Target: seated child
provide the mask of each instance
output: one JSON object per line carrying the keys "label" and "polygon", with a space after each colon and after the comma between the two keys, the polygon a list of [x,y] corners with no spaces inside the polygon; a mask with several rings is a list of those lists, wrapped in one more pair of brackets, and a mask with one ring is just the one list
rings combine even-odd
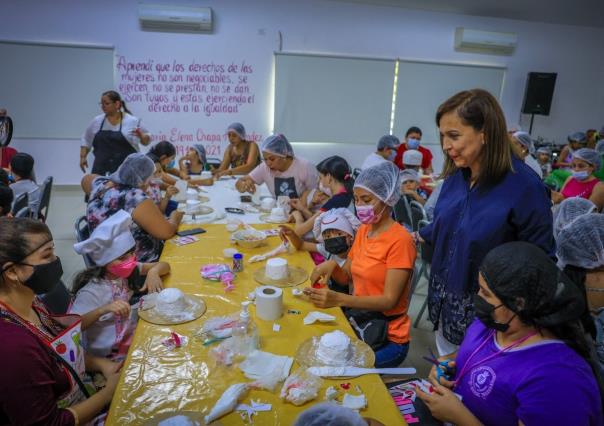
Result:
{"label": "seated child", "polygon": [[[135,292],[156,292],[162,289],[161,276],[170,273],[170,267],[166,262],[148,263],[138,263],[134,254],[135,241],[130,232],[132,220],[127,212],[120,210],[97,227],[88,239],[74,245],[75,251],[79,254],[88,254],[96,266],[80,272],[74,280],[73,291],[76,298],[69,312],[81,315],[82,320],[83,344],[86,350],[94,355],[120,360],[126,357],[136,323],[136,315],[132,315],[130,301]],[[140,284],[144,277],[144,284]]]}
{"label": "seated child", "polygon": [[[361,223],[354,214],[346,208],[338,208],[329,210],[323,213],[316,219],[313,232],[318,243],[313,243],[304,241],[296,234],[294,230],[286,226],[281,226],[281,233],[283,237],[287,237],[297,250],[303,250],[313,253],[320,253],[329,262],[334,262],[342,267],[347,260],[347,256],[354,239],[355,234]],[[348,280],[345,278],[333,276],[329,286],[333,290],[349,293],[348,288]]]}
{"label": "seated child", "polygon": [[181,179],[188,180],[190,186],[212,186],[215,180],[212,177],[203,179],[199,177],[206,167],[207,160],[205,147],[201,144],[194,144],[188,151],[186,155],[180,158],[179,163],[180,175]]}
{"label": "seated child", "polygon": [[[146,192],[153,201],[159,208],[161,212],[168,216],[173,210],[177,208],[177,203],[170,200],[172,197],[180,191],[173,185],[166,185],[162,180],[163,171],[159,163],[155,163],[156,170],[151,178]],[[165,188],[164,194],[162,196],[162,189]]]}
{"label": "seated child", "polygon": [[424,190],[420,186],[420,179],[417,171],[408,169],[406,169],[400,172],[401,178],[401,193],[405,195],[409,200],[417,201],[419,203],[423,206],[426,202],[428,196]]}
{"label": "seated child", "polygon": [[[303,192],[301,199],[300,199],[304,206],[314,214],[320,211],[321,207],[328,201],[330,197],[319,189],[318,188],[314,188]],[[306,220],[300,211],[295,209],[291,211],[289,221],[298,225],[303,224]]]}
{"label": "seated child", "polygon": [[537,161],[542,170],[543,180],[552,172],[552,166],[550,160],[551,154],[551,150],[547,147],[539,147],[536,152]]}

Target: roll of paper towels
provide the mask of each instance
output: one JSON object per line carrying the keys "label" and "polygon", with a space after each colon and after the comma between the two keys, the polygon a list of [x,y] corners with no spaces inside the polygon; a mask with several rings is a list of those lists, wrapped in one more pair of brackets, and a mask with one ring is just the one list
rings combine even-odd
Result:
{"label": "roll of paper towels", "polygon": [[282,316],[283,306],[283,294],[282,289],[271,286],[261,286],[256,288],[256,297],[255,301],[256,307],[256,313],[259,318],[268,321],[276,320]]}

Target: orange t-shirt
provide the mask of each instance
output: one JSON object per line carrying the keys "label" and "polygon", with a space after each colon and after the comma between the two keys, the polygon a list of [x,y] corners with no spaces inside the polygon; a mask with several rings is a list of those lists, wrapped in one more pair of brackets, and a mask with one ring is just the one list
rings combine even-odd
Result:
{"label": "orange t-shirt", "polygon": [[[355,296],[376,296],[383,295],[386,275],[388,269],[402,269],[413,270],[414,263],[416,258],[416,250],[412,237],[404,227],[395,221],[388,230],[375,237],[368,238],[367,234],[371,230],[371,225],[362,225],[357,232],[355,239],[348,256],[351,261],[351,270]],[[410,283],[408,281],[399,301],[393,309],[382,312],[388,316],[403,314],[398,318],[389,322],[388,331],[388,340],[397,343],[405,343],[410,340],[409,336],[411,321],[407,314],[409,297]]]}

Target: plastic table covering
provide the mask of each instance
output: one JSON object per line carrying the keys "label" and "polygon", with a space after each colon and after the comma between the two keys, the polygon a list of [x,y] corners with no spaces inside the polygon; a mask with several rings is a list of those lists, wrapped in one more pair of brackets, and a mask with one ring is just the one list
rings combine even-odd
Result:
{"label": "plastic table covering", "polygon": [[[266,252],[281,243],[279,237],[269,237],[267,245],[253,249],[238,249],[244,256],[244,271],[237,274],[234,291],[225,294],[222,284],[203,280],[200,275],[200,266],[210,263],[231,263],[222,257],[222,249],[232,246],[224,224],[203,225],[207,232],[199,236],[199,242],[179,247],[167,241],[161,259],[171,264],[172,272],[164,281],[165,287],[177,287],[186,292],[202,296],[207,304],[207,311],[201,318],[189,323],[172,326],[158,326],[140,320],[112,402],[106,425],[125,425],[154,424],[148,421],[181,411],[194,412],[201,418],[209,413],[215,402],[231,384],[249,382],[236,365],[231,367],[217,366],[209,354],[210,346],[204,346],[193,335],[208,318],[240,312],[240,304],[258,285],[252,277],[254,271],[264,266],[265,262],[251,264],[247,261],[252,255]],[[298,407],[279,399],[280,383],[274,393],[252,389],[240,403],[250,404],[251,400],[272,404],[271,412],[259,412],[253,418],[253,423],[260,425],[291,425],[300,412],[323,400],[326,388],[332,385],[338,387],[342,397],[344,390],[338,385],[349,382],[351,391],[357,384],[368,399],[368,407],[361,412],[362,416],[375,418],[388,426],[406,424],[379,376],[372,374],[351,379],[325,380],[317,399]],[[284,288],[284,315],[275,322],[267,322],[255,317],[255,307],[251,306],[252,317],[258,328],[261,350],[280,355],[294,356],[299,344],[308,338],[338,329],[354,337],[353,331],[339,308],[324,310],[337,318],[335,323],[303,325],[303,319],[309,311],[318,310],[306,299],[293,297],[290,288]],[[170,352],[160,342],[169,336],[171,330],[189,337],[188,345]],[[313,264],[306,251],[283,255],[290,263],[312,271]],[[250,424],[237,412],[233,412],[212,423],[228,425]],[[256,229],[271,229],[272,225],[257,225]],[[280,332],[273,331],[273,323],[281,325]],[[299,310],[301,314],[288,314],[287,309]],[[295,361],[291,372],[299,368]],[[308,281],[297,288],[302,288],[309,285]]]}

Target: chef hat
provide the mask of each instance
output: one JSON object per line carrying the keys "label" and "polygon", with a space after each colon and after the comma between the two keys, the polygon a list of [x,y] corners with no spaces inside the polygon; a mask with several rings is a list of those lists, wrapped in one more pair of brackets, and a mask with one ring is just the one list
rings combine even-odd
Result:
{"label": "chef hat", "polygon": [[130,228],[132,221],[130,214],[123,210],[119,210],[100,224],[92,233],[88,239],[74,245],[74,249],[79,255],[87,254],[94,262],[98,266],[104,266],[123,255],[132,249],[136,243],[131,233]]}
{"label": "chef hat", "polygon": [[402,158],[402,162],[404,165],[417,166],[421,166],[423,158],[423,154],[420,151],[416,150],[406,150],[403,154]]}
{"label": "chef hat", "polygon": [[339,230],[348,234],[354,237],[358,228],[359,228],[361,223],[355,215],[351,211],[346,208],[338,208],[329,210],[319,215],[315,221],[313,228],[313,233],[317,241],[323,241],[322,233],[328,230],[333,229]]}

